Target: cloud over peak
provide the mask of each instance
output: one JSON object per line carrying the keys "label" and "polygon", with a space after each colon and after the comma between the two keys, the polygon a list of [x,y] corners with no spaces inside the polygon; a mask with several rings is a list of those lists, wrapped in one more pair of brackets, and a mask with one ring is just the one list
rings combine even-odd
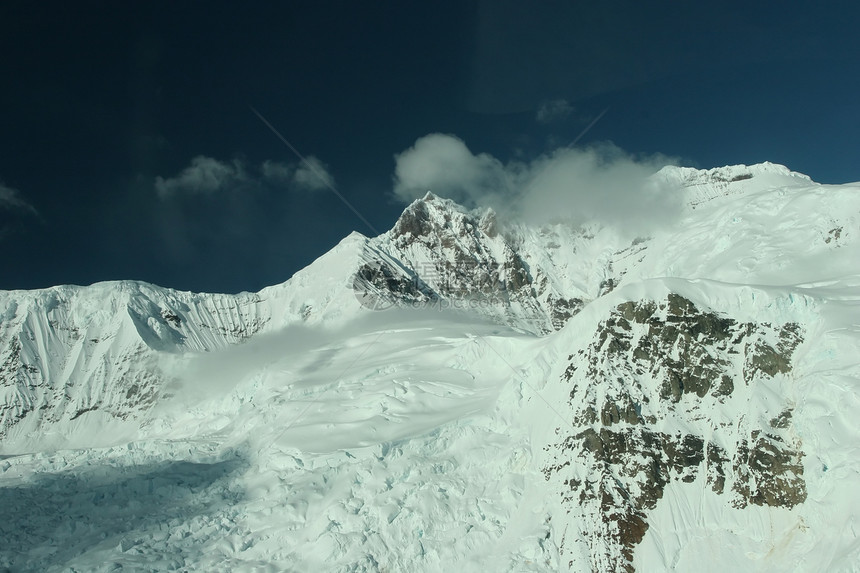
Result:
{"label": "cloud over peak", "polygon": [[462,140],[453,135],[434,133],[418,139],[412,147],[395,156],[394,193],[402,201],[409,202],[424,195],[429,190],[464,204],[481,203],[483,198],[505,193],[510,186],[506,168],[500,161],[486,153],[474,155]]}
{"label": "cloud over peak", "polygon": [[474,154],[457,136],[436,133],[419,138],[412,147],[395,156],[394,195],[404,203],[422,197],[429,190],[470,207],[492,206],[496,211],[537,224],[560,218],[583,222],[590,220],[621,226],[635,231],[668,221],[677,213],[680,206],[677,194],[661,186],[651,176],[662,167],[675,161],[665,156],[636,157],[609,143],[583,148],[563,147],[526,162],[516,161],[505,163],[485,153]]}

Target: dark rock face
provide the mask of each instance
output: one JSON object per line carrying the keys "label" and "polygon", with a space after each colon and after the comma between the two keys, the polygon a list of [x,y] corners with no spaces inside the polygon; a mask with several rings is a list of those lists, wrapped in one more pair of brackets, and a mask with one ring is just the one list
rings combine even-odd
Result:
{"label": "dark rock face", "polygon": [[354,279],[361,281],[373,274],[376,278],[372,283],[389,302],[388,306],[414,305],[418,302],[449,304],[458,308],[477,306],[484,312],[504,322],[521,323],[524,316],[537,333],[544,334],[562,326],[566,320],[581,308],[575,299],[564,299],[551,292],[538,292],[547,285],[537,285],[534,271],[515,248],[502,235],[495,215],[491,210],[480,215],[461,211],[450,202],[428,193],[422,200],[416,201],[405,210],[389,235],[389,240],[381,244],[377,252],[366,254],[372,260],[360,269]]}
{"label": "dark rock face", "polygon": [[806,487],[803,478],[802,452],[787,445],[778,434],[761,434],[757,431],[753,431],[749,440],[743,440],[739,443],[737,453],[733,460],[732,467],[738,476],[732,489],[738,496],[732,501],[735,507],[744,507],[749,504],[788,507],[792,507],[806,500]]}
{"label": "dark rock face", "polygon": [[400,236],[410,235],[414,237],[426,237],[433,232],[433,227],[427,205],[424,201],[419,201],[410,206],[401,216],[396,223],[394,229],[394,233]]}
{"label": "dark rock face", "polygon": [[[425,248],[432,261],[430,265],[414,265],[423,268],[411,268],[416,276],[427,275],[426,282],[437,282],[438,295],[448,298],[463,298],[471,296],[493,297],[500,302],[509,302],[514,299],[533,295],[532,288],[533,279],[527,265],[516,251],[508,245],[504,245],[504,255],[501,259],[489,252],[487,239],[497,237],[499,233],[495,215],[490,212],[486,213],[480,221],[469,214],[458,211],[434,195],[428,194],[423,200],[415,202],[406,209],[395,225],[392,233],[399,255],[405,255],[417,246]],[[402,260],[409,257],[403,256],[397,259]]]}
{"label": "dark rock face", "polygon": [[[39,372],[36,366],[24,364],[21,358],[21,346],[19,338],[15,337],[10,339],[0,358],[0,385],[5,391],[14,390],[16,381],[15,377],[20,373],[21,377],[29,377]],[[29,401],[21,400],[10,404],[0,404],[0,421],[5,426],[11,426],[17,423],[33,410],[33,404]]]}
{"label": "dark rock face", "polygon": [[[593,571],[633,571],[632,552],[648,530],[648,513],[662,498],[665,486],[674,481],[693,482],[702,474],[708,486],[735,508],[750,504],[791,507],[806,500],[801,451],[791,432],[791,408],[787,408],[763,426],[737,434],[733,444],[711,438],[720,430],[729,435],[730,421],[709,414],[730,402],[740,386],[749,386],[791,371],[791,356],[802,339],[799,326],[791,323],[779,326],[741,322],[696,308],[692,301],[671,293],[664,302],[626,302],[617,306],[600,325],[589,346],[571,357],[563,379],[572,386],[569,402],[574,413],[571,429],[559,428],[560,442],[549,448],[555,461],[543,470],[547,479],[561,480],[565,505],[597,517],[598,528],[580,532],[588,541]],[[660,431],[671,421],[703,429],[702,433]]]}
{"label": "dark rock face", "polygon": [[427,303],[438,300],[439,296],[414,273],[407,269],[401,269],[390,263],[383,261],[371,261],[361,265],[353,277],[352,286],[360,303],[367,308],[373,310],[384,310],[392,306],[401,305],[413,305]]}
{"label": "dark rock face", "polygon": [[555,297],[550,294],[547,298],[547,302],[551,310],[551,316],[552,326],[554,330],[559,330],[566,324],[568,320],[581,311],[585,305],[585,301],[580,298],[569,298]]}

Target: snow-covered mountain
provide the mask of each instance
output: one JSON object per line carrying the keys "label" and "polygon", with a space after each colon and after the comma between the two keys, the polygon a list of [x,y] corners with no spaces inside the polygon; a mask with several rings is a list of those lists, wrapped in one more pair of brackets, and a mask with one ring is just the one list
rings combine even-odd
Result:
{"label": "snow-covered mountain", "polygon": [[706,170],[667,167],[654,176],[684,203],[679,219],[642,237],[611,226],[561,222],[535,227],[505,221],[491,211],[470,211],[431,193],[409,205],[390,231],[372,239],[355,233],[283,284],[241,295],[192,294],[130,281],[0,293],[0,402],[0,567],[18,570],[430,571],[455,569],[489,571],[859,571],[860,546],[854,524],[860,503],[852,488],[860,474],[856,413],[860,404],[860,185],[820,185],[779,165],[766,164]]}

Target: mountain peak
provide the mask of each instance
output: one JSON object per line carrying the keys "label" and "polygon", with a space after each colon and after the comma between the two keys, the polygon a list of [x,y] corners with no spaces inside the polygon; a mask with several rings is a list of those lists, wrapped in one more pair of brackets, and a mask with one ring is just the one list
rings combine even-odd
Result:
{"label": "mountain peak", "polygon": [[392,230],[395,237],[410,234],[415,237],[426,236],[432,233],[438,233],[442,229],[457,225],[457,222],[469,217],[465,209],[452,200],[440,197],[429,191],[421,198],[415,200],[405,208]]}

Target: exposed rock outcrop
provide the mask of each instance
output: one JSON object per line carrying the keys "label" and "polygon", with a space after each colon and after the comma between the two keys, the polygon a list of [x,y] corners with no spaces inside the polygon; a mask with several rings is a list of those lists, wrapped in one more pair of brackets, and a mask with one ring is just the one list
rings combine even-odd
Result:
{"label": "exposed rock outcrop", "polygon": [[[741,385],[751,385],[790,372],[792,354],[802,339],[798,324],[775,325],[740,322],[719,314],[698,309],[692,301],[672,293],[663,302],[631,301],[619,304],[600,325],[589,346],[571,357],[563,379],[572,385],[569,402],[573,415],[571,428],[558,429],[563,438],[550,448],[554,462],[544,469],[547,479],[561,480],[564,503],[572,510],[598,516],[599,529],[578,532],[589,540],[591,566],[594,571],[633,571],[632,552],[648,530],[648,513],[661,500],[666,485],[674,481],[692,482],[702,477],[714,493],[726,495],[726,502],[737,508],[750,504],[791,507],[806,500],[801,448],[791,432],[791,410],[789,406],[762,427],[732,426],[733,420],[720,419],[718,404],[729,404]],[[701,428],[699,432],[663,430],[672,426]]]}

